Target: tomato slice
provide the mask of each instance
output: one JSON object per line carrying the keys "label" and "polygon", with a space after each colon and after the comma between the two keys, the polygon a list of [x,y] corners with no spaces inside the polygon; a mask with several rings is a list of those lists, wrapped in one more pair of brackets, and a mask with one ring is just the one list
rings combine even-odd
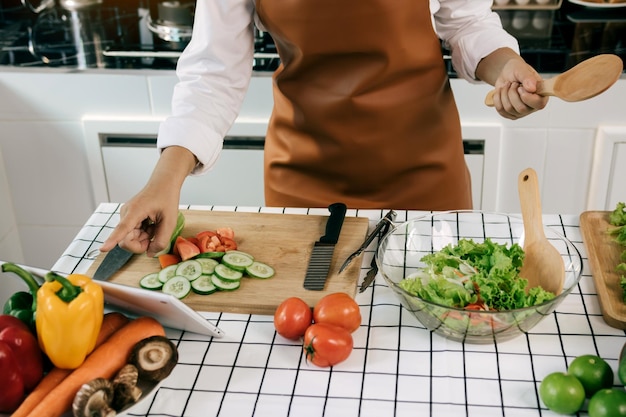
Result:
{"label": "tomato slice", "polygon": [[180,236],[178,236],[175,242],[176,253],[178,253],[182,261],[190,259],[201,253],[199,247],[192,242],[185,238]]}
{"label": "tomato slice", "polygon": [[237,248],[237,244],[234,239],[224,236],[220,236],[225,251],[234,250],[238,249]]}
{"label": "tomato slice", "polygon": [[234,232],[232,228],[228,227],[221,227],[216,230],[216,232],[220,237],[225,238],[230,238],[228,239],[234,240]]}
{"label": "tomato slice", "polygon": [[176,254],[170,253],[172,254],[164,254],[159,256],[158,258],[160,265],[162,269],[168,266],[176,264],[180,262],[181,260],[180,256]]}
{"label": "tomato slice", "polygon": [[198,233],[197,233],[195,237],[199,240],[203,240],[201,239],[205,236],[216,236],[217,234],[216,232],[208,230],[205,230]]}

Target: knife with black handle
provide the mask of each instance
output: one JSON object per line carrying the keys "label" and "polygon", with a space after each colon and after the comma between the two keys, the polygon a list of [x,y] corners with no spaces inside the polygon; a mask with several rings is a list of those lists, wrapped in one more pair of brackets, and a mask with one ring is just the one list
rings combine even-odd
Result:
{"label": "knife with black handle", "polygon": [[342,203],[334,203],[329,206],[330,215],[326,224],[325,234],[314,245],[309,262],[304,282],[304,289],[319,291],[323,290],[327,279],[335,247],[339,237],[347,209],[346,205]]}

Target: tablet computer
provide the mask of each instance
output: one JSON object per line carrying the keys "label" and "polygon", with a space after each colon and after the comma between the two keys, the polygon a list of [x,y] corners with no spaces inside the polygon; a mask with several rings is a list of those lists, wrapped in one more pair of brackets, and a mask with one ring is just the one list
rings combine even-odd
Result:
{"label": "tablet computer", "polygon": [[209,336],[224,337],[224,332],[200,314],[174,296],[158,291],[153,291],[105,281],[97,281],[103,287],[105,303],[117,307],[139,316],[151,316],[160,322],[163,326]]}

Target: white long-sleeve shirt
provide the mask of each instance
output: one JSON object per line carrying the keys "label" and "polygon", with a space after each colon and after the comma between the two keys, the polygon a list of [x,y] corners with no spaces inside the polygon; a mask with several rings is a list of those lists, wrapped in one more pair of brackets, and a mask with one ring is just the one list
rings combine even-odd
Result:
{"label": "white long-sleeve shirt", "polygon": [[[172,114],[160,126],[157,145],[159,149],[175,145],[187,148],[197,157],[198,163],[192,174],[203,174],[215,164],[222,147],[223,139],[234,122],[244,99],[251,78],[254,47],[254,24],[260,25],[255,10],[255,0],[198,0],[196,4],[192,38],[179,59],[176,72],[179,80],[174,90],[172,101]],[[435,29],[439,37],[451,51],[453,66],[458,76],[472,82],[476,82],[475,71],[480,60],[498,48],[507,47],[519,52],[517,40],[503,30],[498,14],[490,10],[494,0],[429,0]]]}

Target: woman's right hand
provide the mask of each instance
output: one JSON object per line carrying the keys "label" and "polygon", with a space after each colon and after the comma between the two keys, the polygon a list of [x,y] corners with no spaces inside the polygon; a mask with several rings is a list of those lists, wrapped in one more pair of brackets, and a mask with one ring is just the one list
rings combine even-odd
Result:
{"label": "woman's right hand", "polygon": [[164,149],[154,170],[146,186],[136,195],[123,205],[120,211],[120,221],[113,231],[100,248],[100,252],[106,252],[112,249],[117,245],[134,253],[145,253],[150,258],[167,247],[177,222],[180,197],[180,190],[185,179],[195,164],[195,158],[191,152],[184,148],[175,146]]}

